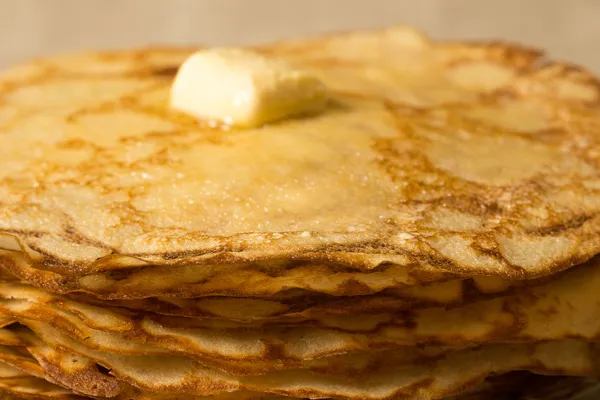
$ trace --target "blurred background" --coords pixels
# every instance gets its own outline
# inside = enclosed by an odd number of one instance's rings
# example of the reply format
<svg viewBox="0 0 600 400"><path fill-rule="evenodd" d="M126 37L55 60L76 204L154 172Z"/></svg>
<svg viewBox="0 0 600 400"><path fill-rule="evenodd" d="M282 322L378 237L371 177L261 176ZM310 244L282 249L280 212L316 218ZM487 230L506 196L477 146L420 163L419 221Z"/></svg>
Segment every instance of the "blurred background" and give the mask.
<svg viewBox="0 0 600 400"><path fill-rule="evenodd" d="M571 61L586 66L600 75L600 0L329 0L0 0L0 68L37 56L85 49L120 48L153 44L204 44L213 45L258 43L302 35L359 28L369 28L397 24L407 24L420 28L434 38L455 39L500 39L520 42L548 50L554 58Z"/></svg>

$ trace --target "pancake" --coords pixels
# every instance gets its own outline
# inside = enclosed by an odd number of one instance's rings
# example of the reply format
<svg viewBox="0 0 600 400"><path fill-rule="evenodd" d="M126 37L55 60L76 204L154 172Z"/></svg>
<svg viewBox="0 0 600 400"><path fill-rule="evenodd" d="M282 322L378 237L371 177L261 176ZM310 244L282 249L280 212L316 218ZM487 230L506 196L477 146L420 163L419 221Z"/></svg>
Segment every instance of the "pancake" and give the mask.
<svg viewBox="0 0 600 400"><path fill-rule="evenodd" d="M3 399L33 399L31 400L43 399L84 400L84 397L76 395L69 391L52 384L42 379L30 375L6 364L0 363L0 389Z"/></svg>
<svg viewBox="0 0 600 400"><path fill-rule="evenodd" d="M11 393L18 398L30 398L41 399L52 398L81 399L90 397L97 398L112 398L116 400L125 400L134 398L138 400L238 400L282 400L277 396L259 393L239 392L232 394L225 393L215 396L204 396L177 394L169 395L145 392L118 381L106 372L98 368L96 363L87 358L56 348L52 348L41 341L29 329L16 324L0 330L0 375L0 388L7 390L3 394ZM53 389L60 393L40 393L42 388ZM9 337L17 337L20 341L4 340ZM70 393L53 386L56 385L74 392ZM8 378L19 378L11 382Z"/></svg>
<svg viewBox="0 0 600 400"><path fill-rule="evenodd" d="M214 394L246 389L289 396L323 398L331 397L347 399L426 398L440 398L476 384L492 373L500 373L516 370L529 370L541 373L586 376L594 377L597 372L594 361L598 354L597 345L573 341L520 344L493 345L449 353L446 357L431 363L416 365L398 365L382 363L379 368L348 378L317 374L301 370L281 371L252 376L236 376L208 369L188 359L174 356L122 356L90 350L45 324L32 323L34 330L42 340L56 347L62 347L96 361L120 379L144 390L175 393L192 393Z"/></svg>
<svg viewBox="0 0 600 400"><path fill-rule="evenodd" d="M567 400L591 400L600 387L598 381L593 379L577 377L566 377L542 376L524 372L515 372L490 378L480 385L464 394L450 397L444 400Z"/></svg>
<svg viewBox="0 0 600 400"><path fill-rule="evenodd" d="M307 318L328 315L342 315L406 311L410 310L440 306L451 307L469 303L481 299L508 293L519 285L515 283L508 283L494 279L483 283L478 280L453 280L435 284L421 285L385 290L372 295L352 296L334 296L299 290L292 290L261 298L213 296L194 298L156 297L143 299L102 301L93 296L75 294L68 297L101 306L118 306L133 310L146 311L167 315L201 318L213 318L244 322L265 319L277 320L283 317L302 317ZM541 281L527 281L529 285L539 284Z"/></svg>
<svg viewBox="0 0 600 400"><path fill-rule="evenodd" d="M197 270L229 266L262 262L277 271L275 260L302 260L310 265L331 263L352 268L357 274L392 265L464 275L496 275L511 279L535 278L563 270L596 254L600 247L598 176L598 86L594 77L581 69L548 61L541 53L512 45L436 43L405 27L351 33L265 46L257 50L283 58L319 76L331 90L331 107L317 117L287 121L252 130L224 132L165 108L174 72L193 49L157 49L76 55L42 60L8 70L0 79L1 134L4 138L0 220L1 248L25 253L28 266L66 276L83 276L122 269L141 274L146 266L192 266ZM326 293L342 293L351 276L340 283L326 283ZM165 283L153 295L172 290L178 282ZM86 291L111 291L95 281ZM50 279L47 274L29 278L39 285ZM243 294L242 288L234 284L230 292ZM319 281L316 273L308 280Z"/></svg>
<svg viewBox="0 0 600 400"><path fill-rule="evenodd" d="M416 272L401 267L391 266L366 274L357 274L352 271L341 271L339 266L309 264L292 268L282 268L282 263L278 262L268 266L264 270L256 265L249 266L245 265L213 266L202 268L195 266L158 266L91 274L80 277L60 275L54 272L41 270L31 267L22 253L14 251L0 251L3 268L23 280L30 281L50 291L63 293L86 292L105 299L137 299L157 296L180 297L227 296L242 297L246 296L259 297L280 294L290 289L299 289L320 293L341 296L362 295L375 293L389 288L412 287L419 283L430 283L443 282L456 277L456 275L438 271ZM230 276L237 276L234 281Z"/></svg>

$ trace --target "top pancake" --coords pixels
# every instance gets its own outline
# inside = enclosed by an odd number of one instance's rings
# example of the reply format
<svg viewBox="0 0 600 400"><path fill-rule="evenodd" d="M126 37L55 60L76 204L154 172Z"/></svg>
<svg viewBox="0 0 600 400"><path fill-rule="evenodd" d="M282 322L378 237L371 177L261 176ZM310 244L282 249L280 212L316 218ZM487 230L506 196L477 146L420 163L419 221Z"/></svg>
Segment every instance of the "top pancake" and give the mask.
<svg viewBox="0 0 600 400"><path fill-rule="evenodd" d="M540 52L504 44L433 43L413 30L401 27L384 30L355 32L261 47L260 51L286 59L319 75L330 89L332 100L326 112L314 117L290 120L251 130L220 130L167 108L168 92L177 68L194 49L159 49L83 54L36 61L7 71L0 79L0 248L26 252L31 266L63 273L86 274L111 265L115 268L150 265L248 263L258 260L305 260L334 262L365 271L382 264L434 266L468 275L499 275L514 279L546 275L587 259L600 251L600 141L599 86L595 78L580 68L548 62Z"/></svg>

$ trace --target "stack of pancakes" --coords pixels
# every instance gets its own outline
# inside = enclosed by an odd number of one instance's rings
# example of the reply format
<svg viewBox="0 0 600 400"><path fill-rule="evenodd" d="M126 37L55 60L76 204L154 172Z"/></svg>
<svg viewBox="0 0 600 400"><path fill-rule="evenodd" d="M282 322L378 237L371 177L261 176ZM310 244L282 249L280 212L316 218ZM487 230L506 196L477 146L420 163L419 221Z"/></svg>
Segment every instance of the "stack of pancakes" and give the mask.
<svg viewBox="0 0 600 400"><path fill-rule="evenodd" d="M243 400L291 398L379 399L567 399L596 385L600 343L600 259L593 258L600 250L600 83L583 69L550 61L539 51L498 43L434 43L411 29L401 27L279 43L254 49L316 74L328 87L331 102L323 113L248 130L218 128L167 108L169 92L177 68L195 49L158 49L83 54L41 60L8 70L0 78L0 319L0 388L3 398L68 399L186 399Z"/></svg>

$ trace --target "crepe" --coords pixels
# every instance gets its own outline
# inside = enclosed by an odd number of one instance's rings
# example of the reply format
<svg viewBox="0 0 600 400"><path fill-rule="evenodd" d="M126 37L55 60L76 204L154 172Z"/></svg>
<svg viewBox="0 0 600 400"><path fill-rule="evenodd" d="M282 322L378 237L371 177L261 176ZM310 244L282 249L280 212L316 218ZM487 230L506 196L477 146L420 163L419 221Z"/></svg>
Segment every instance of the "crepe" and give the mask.
<svg viewBox="0 0 600 400"><path fill-rule="evenodd" d="M533 345L496 345L450 353L442 358L435 358L419 367L397 365L392 362L382 363L374 370L361 372L359 382L356 375L351 378L315 375L308 375L300 371L292 371L237 378L229 375L205 369L181 358L164 356L148 357L120 356L88 350L78 342L69 339L49 326L33 322L36 333L47 343L52 344L54 349L62 348L67 350L43 350L45 346L35 339L29 348L34 354L45 354L37 357L44 369L52 371L55 375L72 376L76 378L75 388L81 390L82 375L73 372L82 370L72 359L78 359L86 365L95 360L110 370L111 375L150 392L191 393L200 390L204 395L211 394L222 396L223 391L233 391L239 398L258 399L259 395L237 391L245 387L277 393L316 396L334 395L343 398L389 398L383 393L392 391L405 398L418 398L450 394L463 384L457 382L462 379L471 384L492 371L501 372L505 369L522 368L548 373L595 374L593 358L598 354L595 346L572 341L541 343ZM460 366L465 373L461 376L451 369L451 365ZM95 382L93 376L85 376L88 388ZM416 381L422 381L418 390L414 391ZM79 356L69 355L69 351L76 352Z"/></svg>
<svg viewBox="0 0 600 400"><path fill-rule="evenodd" d="M593 379L577 377L540 376L525 372L515 372L492 377L473 389L463 394L450 397L444 400L567 400L591 400L600 387L598 381Z"/></svg>
<svg viewBox="0 0 600 400"><path fill-rule="evenodd" d="M69 391L49 383L42 379L34 377L26 373L2 363L0 363L0 392L4 399L54 399L77 400L82 400L84 398L73 394Z"/></svg>
<svg viewBox="0 0 600 400"><path fill-rule="evenodd" d="M82 354L110 369L112 374L122 380L144 390L175 393L215 394L243 389L297 397L378 399L395 398L415 399L420 398L440 398L462 389L466 384L473 384L491 373L500 373L520 369L540 372L572 375L595 376L594 359L598 356L596 345L572 341L514 345L497 345L451 353L440 360L420 365L397 365L383 363L375 370L348 378L317 374L300 370L282 371L252 376L236 376L205 368L189 360L173 356L157 356L151 357L121 356L91 350L44 324L32 323L34 330L45 342Z"/></svg>
<svg viewBox="0 0 600 400"><path fill-rule="evenodd" d="M145 392L118 381L105 370L99 369L96 363L85 357L49 346L41 341L33 332L21 325L15 324L0 330L0 384L0 388L20 398L49 398L82 399L88 396L96 398L112 398L116 400L125 400L134 398L138 400L168 400L172 399L189 400L281 400L278 396L240 391L234 394L224 393L217 396L205 396L178 394L165 394ZM58 385L73 392L62 391ZM48 393L40 393L44 388ZM15 340L7 338L19 338Z"/></svg>
<svg viewBox="0 0 600 400"><path fill-rule="evenodd" d="M270 296L259 298L216 296L210 296L195 298L157 297L138 299L102 301L93 296L72 294L68 297L103 306L117 306L140 311L144 310L167 315L223 319L244 322L266 319L275 320L285 317L303 317L307 318L328 315L347 315L359 313L375 313L404 311L439 306L451 307L502 294L506 294L520 286L539 284L542 280L531 280L522 284L512 282L508 283L498 279L474 280L466 279L423 285L417 285L381 291L373 295L351 296L334 296L300 290L289 290Z"/></svg>
<svg viewBox="0 0 600 400"><path fill-rule="evenodd" d="M350 33L267 46L259 50L285 59L320 76L331 92L331 106L320 117L290 120L253 130L222 132L164 107L174 72L193 49L158 49L77 55L42 60L8 70L0 79L3 146L0 156L3 161L0 219L1 248L27 253L27 266L71 277L93 276L59 280L43 274L21 276L54 289L111 293L123 298L134 285L147 297L143 281L161 282L151 295L175 291L179 295L200 295L204 292L182 285L166 266L193 266L194 271L227 269L219 278L221 291L248 296L282 290L268 285L255 294L252 283L265 274L252 275L256 261L276 275L292 272L299 262L312 285L290 282L286 287L301 287L333 294L364 294L397 284L388 276L375 286L361 281L357 293L354 274L371 274L394 266L419 282L418 271L434 272L436 280L452 275L497 275L513 279L533 278L562 270L593 256L600 248L597 187L598 87L594 78L584 70L548 61L541 53L513 45L434 43L409 28ZM318 285L322 265L332 263L353 272L343 279ZM109 271L122 270L136 284L122 289ZM248 275L232 282L230 269L244 264ZM3 265L11 270L22 268L3 257ZM157 266L154 273L140 267Z"/></svg>
<svg viewBox="0 0 600 400"><path fill-rule="evenodd" d="M463 395L448 397L449 400L468 400L496 398L504 396L508 399L548 400L553 399L567 400L572 395L579 393L583 394L596 386L594 380L581 378L546 378L518 373L499 377L494 377ZM83 369L74 362L76 360L84 364L90 364L91 360L60 350L43 351L45 345L22 329L16 327L13 332L6 329L1 331L22 335L29 341L28 348L33 354L46 353L43 357L37 357L46 372L51 372L52 376L63 380L61 384L65 385L64 376L70 376L76 378L67 382L66 387L77 392L85 391L90 389L95 390L102 386L101 382L106 380L106 377L100 377L100 382L92 376L77 374ZM172 393L168 395L158 393L144 392L122 383L122 388L114 398L123 400L133 398L140 400L178 399L183 400L222 400L233 399L256 400L281 400L276 396L254 393L237 392L212 396L200 396ZM22 394L14 398L31 398L23 392L36 392L35 399L65 398L72 399L81 397L69 394L55 387L56 394L43 394L39 393L42 387L48 388L52 386L33 376L29 376L18 370L6 366L1 369L13 378L19 377L19 387L9 387L9 392ZM8 386L3 384L8 382L7 376L0 379L0 386Z"/></svg>

